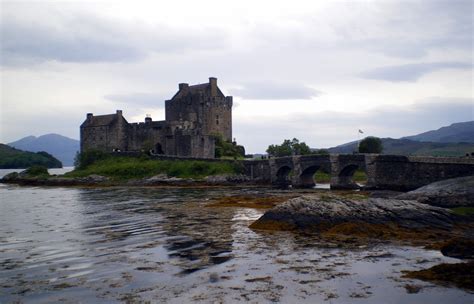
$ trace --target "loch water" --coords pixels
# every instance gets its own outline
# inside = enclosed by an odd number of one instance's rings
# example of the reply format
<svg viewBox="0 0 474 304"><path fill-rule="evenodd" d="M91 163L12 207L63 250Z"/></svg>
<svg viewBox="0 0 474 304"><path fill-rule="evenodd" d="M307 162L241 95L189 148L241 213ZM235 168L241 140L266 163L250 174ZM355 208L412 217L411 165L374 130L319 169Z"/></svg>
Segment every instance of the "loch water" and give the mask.
<svg viewBox="0 0 474 304"><path fill-rule="evenodd" d="M224 196L273 193L277 190L267 188L217 189L128 188L30 187L0 184L0 303L107 303L148 301L152 303L239 303L243 302L324 303L474 303L474 295L458 288L437 286L430 283L402 278L401 271L426 268L442 262L454 263L460 260L442 256L439 252L416 247L381 244L348 250L329 244L318 243L311 236L282 232L264 232L251 230L247 227L264 212L259 210L235 207L211 208L207 206L210 200ZM421 289L416 293L409 293L405 287L408 283Z"/></svg>

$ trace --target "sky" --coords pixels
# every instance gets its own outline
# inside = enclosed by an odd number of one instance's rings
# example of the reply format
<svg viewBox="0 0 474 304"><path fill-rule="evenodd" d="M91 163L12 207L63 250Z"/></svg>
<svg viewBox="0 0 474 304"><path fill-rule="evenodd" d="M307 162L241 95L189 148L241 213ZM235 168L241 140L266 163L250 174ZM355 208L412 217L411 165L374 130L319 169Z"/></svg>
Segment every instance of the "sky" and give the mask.
<svg viewBox="0 0 474 304"><path fill-rule="evenodd" d="M79 127L89 111L96 115L113 113L120 108L129 122L142 121L148 113L155 120L164 120L164 101L175 94L181 81L191 84L207 82L209 77L217 77L219 86L225 95L234 96L233 119L233 135L248 153L262 153L271 144L277 144L295 137L314 148L330 147L357 139L359 129L364 132L363 136L398 137L412 135L458 122L474 120L473 51L473 2L456 0L396 1L259 1L255 0L223 1L126 1L0 1L0 24L0 142L7 143L29 135L59 134L79 140Z"/></svg>

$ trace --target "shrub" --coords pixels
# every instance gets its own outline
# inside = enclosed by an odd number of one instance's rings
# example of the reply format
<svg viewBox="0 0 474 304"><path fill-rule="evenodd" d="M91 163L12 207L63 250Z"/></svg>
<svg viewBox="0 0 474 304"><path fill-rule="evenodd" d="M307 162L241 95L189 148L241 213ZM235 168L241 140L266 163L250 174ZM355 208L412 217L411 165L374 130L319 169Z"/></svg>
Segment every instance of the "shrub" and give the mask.
<svg viewBox="0 0 474 304"><path fill-rule="evenodd" d="M47 167L39 165L33 165L25 170L25 173L29 176L34 176L49 175L49 173Z"/></svg>
<svg viewBox="0 0 474 304"><path fill-rule="evenodd" d="M89 150L81 153L77 153L75 157L74 164L75 168L78 169L84 169L88 167L90 165L99 160L102 160L107 158L111 156L110 155L104 152L97 150Z"/></svg>
<svg viewBox="0 0 474 304"><path fill-rule="evenodd" d="M221 134L213 134L213 135L215 142L215 157L218 158L223 158L227 157L234 158L243 158L245 155L245 148L242 146L235 143L229 142L224 140Z"/></svg>

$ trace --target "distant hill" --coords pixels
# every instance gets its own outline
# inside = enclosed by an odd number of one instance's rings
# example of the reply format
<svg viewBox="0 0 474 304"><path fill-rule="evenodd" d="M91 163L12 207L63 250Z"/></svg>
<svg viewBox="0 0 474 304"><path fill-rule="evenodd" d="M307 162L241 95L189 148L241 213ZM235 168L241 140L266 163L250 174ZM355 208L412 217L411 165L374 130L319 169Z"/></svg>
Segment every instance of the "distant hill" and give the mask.
<svg viewBox="0 0 474 304"><path fill-rule="evenodd" d="M443 127L439 129L426 132L416 135L404 137L401 139L407 139L416 141L429 142L456 143L461 142L474 143L474 121L470 121L466 122L456 123Z"/></svg>
<svg viewBox="0 0 474 304"><path fill-rule="evenodd" d="M384 149L382 153L384 154L407 155L442 156L463 156L467 153L474 152L474 143L446 143L422 142L405 139L381 138ZM339 153L343 154L350 153L357 150L358 142L353 142L351 143L342 145L328 149L330 153Z"/></svg>
<svg viewBox="0 0 474 304"><path fill-rule="evenodd" d="M44 151L51 154L62 162L66 166L72 166L74 163L74 158L76 153L79 149L80 144L78 140L73 139L57 134L48 134L37 137L33 136L25 137L17 141L9 143L8 145L15 148L27 151L34 152Z"/></svg>
<svg viewBox="0 0 474 304"><path fill-rule="evenodd" d="M474 121L455 123L449 126L415 135L401 138L402 139L381 138L384 149L382 154L411 155L442 156L463 156L474 151ZM351 153L357 150L358 141L353 141L328 149L330 153Z"/></svg>
<svg viewBox="0 0 474 304"><path fill-rule="evenodd" d="M24 151L16 149L4 144L0 144L0 169L10 169L25 168L29 167L33 165L41 165L50 168L62 168L62 163L51 155L45 152L38 152L36 153Z"/></svg>

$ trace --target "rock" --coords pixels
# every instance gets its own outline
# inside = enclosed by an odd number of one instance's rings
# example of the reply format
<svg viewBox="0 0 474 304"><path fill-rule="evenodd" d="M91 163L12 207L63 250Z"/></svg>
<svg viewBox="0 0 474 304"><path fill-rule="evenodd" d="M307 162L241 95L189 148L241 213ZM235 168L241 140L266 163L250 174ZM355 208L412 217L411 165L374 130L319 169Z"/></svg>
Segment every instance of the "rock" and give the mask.
<svg viewBox="0 0 474 304"><path fill-rule="evenodd" d="M88 176L83 178L78 178L77 180L81 182L92 183L97 183L104 182L109 180L109 178L104 176L93 174L92 174Z"/></svg>
<svg viewBox="0 0 474 304"><path fill-rule="evenodd" d="M443 255L456 258L463 259L474 259L474 240L453 238L451 239L441 246L440 250Z"/></svg>
<svg viewBox="0 0 474 304"><path fill-rule="evenodd" d="M474 260L466 263L444 264L440 264L427 269L420 270L414 271L403 271L404 273L403 277L413 279L418 279L435 283L443 285L453 285L457 287L472 291L474 291Z"/></svg>
<svg viewBox="0 0 474 304"><path fill-rule="evenodd" d="M20 174L17 172L12 172L6 175L2 178L2 181L8 182L9 181L14 181L20 178Z"/></svg>
<svg viewBox="0 0 474 304"><path fill-rule="evenodd" d="M340 224L354 223L363 225L370 224L380 225L395 224L400 228L415 229L430 227L445 230L450 229L455 222L459 220L457 216L448 210L419 203L415 201L391 199L371 198L363 201L327 195L322 196L314 195L309 195L291 199L269 210L250 227L254 228L288 230L297 228L324 231Z"/></svg>
<svg viewBox="0 0 474 304"><path fill-rule="evenodd" d="M181 181L183 180L182 178L174 177L170 177L166 174L159 174L152 177L146 179L147 184L148 183L171 182Z"/></svg>
<svg viewBox="0 0 474 304"><path fill-rule="evenodd" d="M250 181L250 177L247 176L242 174L237 175L225 174L223 175L217 175L209 176L205 177L205 181L208 183L213 184L219 184L238 183L242 183Z"/></svg>
<svg viewBox="0 0 474 304"><path fill-rule="evenodd" d="M372 198L393 198L403 193L403 192L388 190L373 190L372 192L371 190L369 196Z"/></svg>
<svg viewBox="0 0 474 304"><path fill-rule="evenodd" d="M474 176L466 176L468 177L463 177L444 180L436 182L398 196L395 198L406 200L417 200L418 202L434 206L450 208L462 206L469 206L474 207Z"/></svg>

